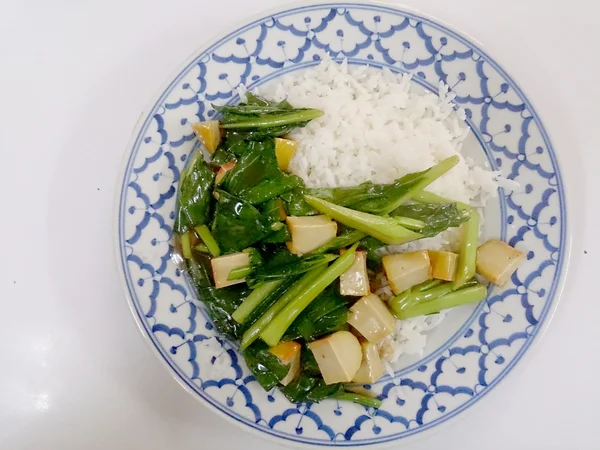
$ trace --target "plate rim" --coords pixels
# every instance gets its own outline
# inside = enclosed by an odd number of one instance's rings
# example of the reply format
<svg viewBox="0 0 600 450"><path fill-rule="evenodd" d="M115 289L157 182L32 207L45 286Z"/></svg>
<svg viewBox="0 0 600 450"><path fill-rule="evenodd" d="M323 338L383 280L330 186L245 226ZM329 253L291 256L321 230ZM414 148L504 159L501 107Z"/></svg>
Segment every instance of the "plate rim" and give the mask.
<svg viewBox="0 0 600 450"><path fill-rule="evenodd" d="M166 79L153 94L141 112L133 128L122 158L120 169L117 173L114 208L113 247L122 288L130 311L136 325L152 352L176 381L181 386L206 408L247 432L280 445L284 442L296 448L364 447L369 446L383 448L394 445L398 441L409 442L425 438L442 430L452 423L467 416L482 403L478 400L465 407L454 410L444 420L417 433L411 433L404 436L389 436L380 441L372 442L351 441L347 443L337 442L329 444L300 441L260 429L231 415L201 396L190 387L187 382L169 362L161 350L149 335L130 294L126 273L122 263L120 239L120 216L123 192L122 188L129 164L131 153L149 114L155 107L158 101L183 72L198 56L235 33L269 16L310 7L342 7L346 6L377 7L409 14L443 27L465 40L496 66L497 70L515 83L513 87L526 102L532 115L544 133L543 139L553 151L549 152L550 158L554 160L559 189L562 195L564 216L561 232L562 256L559 266L560 270L543 322L539 325L533 337L525 349L512 362L505 374L494 380L478 397L480 399L492 392L512 374L520 373L534 355L538 345L551 323L564 293L568 273L572 264L573 237L570 231L571 227L568 189L565 184L564 167L553 144L550 131L546 130L534 104L523 91L518 82L518 78L508 73L496 59L489 56L481 42L466 32L433 15L401 3L395 3L379 0L355 0L343 1L295 0L254 14L221 27L222 31L213 35L197 48L168 75Z"/></svg>

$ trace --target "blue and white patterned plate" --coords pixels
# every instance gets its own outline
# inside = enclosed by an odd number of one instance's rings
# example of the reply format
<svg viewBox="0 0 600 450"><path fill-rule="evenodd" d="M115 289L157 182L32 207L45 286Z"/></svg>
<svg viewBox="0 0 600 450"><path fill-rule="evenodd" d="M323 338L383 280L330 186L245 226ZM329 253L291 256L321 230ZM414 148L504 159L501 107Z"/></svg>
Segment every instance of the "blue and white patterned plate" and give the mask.
<svg viewBox="0 0 600 450"><path fill-rule="evenodd" d="M275 12L248 23L207 46L183 66L141 118L127 155L118 202L118 256L131 309L145 337L177 380L197 399L245 428L288 444L355 446L384 443L422 433L454 417L489 393L519 362L548 323L558 301L568 250L565 196L555 152L539 117L517 84L483 49L462 35L429 18L390 6L360 2L303 5ZM445 322L446 331L433 330L427 351L421 360L407 361L392 379L389 375L371 387L384 401L380 410L330 400L317 404L291 404L276 390L266 393L253 379L234 345L218 336L187 279L170 260L172 228L179 175L196 143L189 123L212 116L211 102L236 101L235 88L241 83L253 87L289 71L316 64L325 52L356 64L368 64L414 74L414 80L433 92L441 79L456 93L456 103L465 109L481 157L524 188L521 193L500 193L487 225L492 232L528 255L506 288L491 291L488 299L476 308L467 309Z"/></svg>

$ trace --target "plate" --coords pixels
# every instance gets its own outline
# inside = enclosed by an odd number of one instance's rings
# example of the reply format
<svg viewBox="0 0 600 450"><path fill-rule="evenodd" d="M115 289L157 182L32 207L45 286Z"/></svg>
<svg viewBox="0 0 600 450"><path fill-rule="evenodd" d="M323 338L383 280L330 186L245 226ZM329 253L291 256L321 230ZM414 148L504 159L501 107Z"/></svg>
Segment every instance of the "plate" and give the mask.
<svg viewBox="0 0 600 450"><path fill-rule="evenodd" d="M245 428L284 444L351 447L380 444L422 434L462 413L489 393L515 368L548 324L557 303L569 253L565 195L555 151L539 116L516 82L475 42L445 25L420 14L380 3L306 3L275 11L244 24L205 47L184 64L144 112L127 151L117 203L117 254L129 305L143 335L174 377L194 396L210 408ZM237 102L236 88L240 83L252 88L289 72L317 64L326 52L335 59L347 58L350 64L365 64L413 74L413 82L434 93L442 81L456 94L455 103L465 109L472 132L470 151L522 187L516 192L499 191L499 199L488 208L486 232L524 251L528 257L503 289L491 289L487 299L476 307L456 309L441 329L432 330L424 356L405 360L401 369L370 387L384 401L380 410L330 400L317 404L290 404L277 389L266 393L251 376L234 344L217 335L202 304L197 299L187 277L169 259L177 187L182 168L197 145L189 124L213 116L212 103Z"/></svg>

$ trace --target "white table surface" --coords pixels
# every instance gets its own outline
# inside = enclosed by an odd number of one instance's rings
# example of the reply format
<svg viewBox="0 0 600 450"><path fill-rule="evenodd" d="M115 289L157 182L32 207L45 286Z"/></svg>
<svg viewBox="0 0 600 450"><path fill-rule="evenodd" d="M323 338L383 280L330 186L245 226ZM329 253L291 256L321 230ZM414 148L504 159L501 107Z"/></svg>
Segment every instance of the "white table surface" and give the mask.
<svg viewBox="0 0 600 450"><path fill-rule="evenodd" d="M0 293L0 449L196 449L281 448L243 432L203 407L174 381L145 344L130 315L117 277L112 238L116 179L132 127L151 96L180 62L210 37L250 15L281 3L276 0L119 0L28 0L0 0L0 153L2 160L0 188L3 195ZM596 284L600 242L598 238L600 177L599 115L598 3L591 0L571 0L553 8L547 0L505 0L501 2L474 0L406 0L410 5L447 22L475 37L516 77L543 117L568 176L572 232L575 236L571 272L562 303L547 334L534 350L535 356L462 420L423 440L398 447L414 449L600 449L599 402L600 301Z"/></svg>

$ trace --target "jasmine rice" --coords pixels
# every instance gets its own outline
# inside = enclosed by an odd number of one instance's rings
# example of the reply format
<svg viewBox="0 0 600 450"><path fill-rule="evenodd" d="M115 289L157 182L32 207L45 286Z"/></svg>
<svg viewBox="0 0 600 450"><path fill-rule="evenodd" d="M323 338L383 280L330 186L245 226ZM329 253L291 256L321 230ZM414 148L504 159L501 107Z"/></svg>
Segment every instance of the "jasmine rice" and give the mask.
<svg viewBox="0 0 600 450"><path fill-rule="evenodd" d="M424 170L453 155L459 155L460 161L453 169L429 186L428 190L452 199L480 206L497 193L498 173L476 166L461 154L461 148L469 129L465 121L465 112L452 103L454 96L443 83L439 84L439 94L417 92L409 74L396 74L386 69L349 65L346 61L339 63L327 58L317 66L279 78L260 88L260 95L279 101L286 99L295 106L321 109L326 113L303 128L297 128L290 136L298 142L298 149L290 165L291 171L302 178L308 187L354 186L366 181L377 183L390 183L406 174ZM381 344L381 354L388 362L393 363L403 354L422 354L427 340L426 333L440 324L447 313L441 313L397 322L396 333ZM438 249L453 249L457 241L457 229L450 229L435 237L385 249L391 253L403 250ZM385 300L394 296L383 274L379 274L375 282L377 294Z"/></svg>

